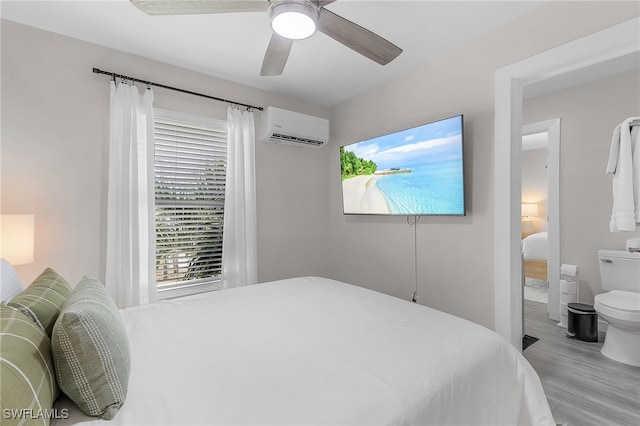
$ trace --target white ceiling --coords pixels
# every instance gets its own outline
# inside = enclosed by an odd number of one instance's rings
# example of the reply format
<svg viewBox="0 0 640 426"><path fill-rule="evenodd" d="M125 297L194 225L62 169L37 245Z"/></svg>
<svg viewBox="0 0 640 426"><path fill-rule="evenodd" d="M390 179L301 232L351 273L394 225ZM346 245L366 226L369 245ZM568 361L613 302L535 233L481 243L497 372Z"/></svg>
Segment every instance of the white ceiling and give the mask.
<svg viewBox="0 0 640 426"><path fill-rule="evenodd" d="M125 0L24 1L2 1L2 18L62 34L261 89L327 106L331 106L404 73L450 50L464 45L479 36L533 10L540 3L517 1L439 1L402 1L340 0L328 6L330 10L378 34L405 50L398 58L386 66L379 65L350 50L322 33L318 33L308 39L295 42L283 74L275 77L259 77L261 64L271 33L267 13L245 13L183 16L147 16ZM133 76L144 79L150 76Z"/></svg>

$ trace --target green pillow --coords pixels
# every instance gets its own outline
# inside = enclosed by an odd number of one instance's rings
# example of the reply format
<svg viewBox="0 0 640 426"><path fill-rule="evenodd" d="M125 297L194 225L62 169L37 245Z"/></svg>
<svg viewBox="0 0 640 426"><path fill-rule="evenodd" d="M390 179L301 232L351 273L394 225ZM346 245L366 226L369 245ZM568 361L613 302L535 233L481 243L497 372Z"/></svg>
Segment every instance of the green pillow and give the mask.
<svg viewBox="0 0 640 426"><path fill-rule="evenodd" d="M49 338L44 331L25 315L17 309L6 306L0 306L0 412L2 425L48 425L52 411L53 403L58 395L59 391L56 383Z"/></svg>
<svg viewBox="0 0 640 426"><path fill-rule="evenodd" d="M127 394L130 365L129 343L121 319L119 311L103 285L94 278L84 277L73 290L53 328L52 343L53 356L57 380L61 390L87 415L109 419L113 418L124 402Z"/></svg>
<svg viewBox="0 0 640 426"><path fill-rule="evenodd" d="M6 305L14 307L30 318L51 336L53 326L60 312L61 308L71 293L71 289L66 280L51 268L47 268L21 293L9 301Z"/></svg>

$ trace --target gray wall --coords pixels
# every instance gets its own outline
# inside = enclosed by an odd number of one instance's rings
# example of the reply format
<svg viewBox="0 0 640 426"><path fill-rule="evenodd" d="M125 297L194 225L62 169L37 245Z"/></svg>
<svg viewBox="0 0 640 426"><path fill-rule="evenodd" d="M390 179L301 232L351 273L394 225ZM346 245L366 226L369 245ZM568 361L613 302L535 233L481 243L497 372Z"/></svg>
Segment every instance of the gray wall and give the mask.
<svg viewBox="0 0 640 426"><path fill-rule="evenodd" d="M614 128L626 118L632 116L640 116L640 72L631 72L528 100L524 103L523 122L528 123L557 118L561 118L560 166L560 263L578 265L581 288L580 298L583 303L593 303L593 296L602 292L599 274L597 254L598 249L625 249L625 239L640 236L640 229L635 232L611 233L609 227L612 205L612 177L605 173Z"/></svg>
<svg viewBox="0 0 640 426"><path fill-rule="evenodd" d="M495 69L625 20L638 13L636 5L614 8L610 4L562 2L547 5L522 18L514 21L428 63L403 76L332 108L332 161L330 165L330 216L332 277L408 299L414 288L414 255L418 264L417 285L421 303L463 317L492 328L494 323L493 212L494 81ZM418 225L416 235L417 251L414 253L414 234L403 218L342 216L338 155L339 146L389 132L451 116L460 113L465 115L465 152L467 216L463 218L425 217Z"/></svg>
<svg viewBox="0 0 640 426"><path fill-rule="evenodd" d="M1 211L6 214L27 213L36 215L35 263L16 267L23 282L26 286L46 267L54 267L74 285L85 274L102 277L104 272L108 167L109 77L92 73L95 67L260 106L271 105L328 118L329 109L272 94L118 51L2 20L2 92ZM256 147L258 222L258 277L262 281L303 274L321 274L326 269L327 203L328 194L327 175L322 153L259 142ZM155 89L155 107L226 120L226 104L163 89Z"/></svg>
<svg viewBox="0 0 640 426"><path fill-rule="evenodd" d="M329 109L282 97L91 44L6 22L2 26L2 213L34 213L36 217L36 262L17 268L24 282L30 282L44 267L53 266L75 283L84 273L102 276L104 253L108 118L108 77L91 74L91 67L103 68L260 105L271 105L331 118L331 142L319 151L258 143L256 150L258 205L258 278L263 281L297 275L315 274L336 278L409 300L414 287L414 253L417 259L420 302L493 328L494 308L493 257L493 98L495 69L639 15L637 4L552 2L528 15L441 56L392 81ZM415 231L401 218L343 216L341 209L338 146L460 113L465 114L465 144L467 217L423 217ZM156 106L224 119L225 105L156 89Z"/></svg>
<svg viewBox="0 0 640 426"><path fill-rule="evenodd" d="M548 183L548 148L536 148L522 151L522 199L523 203L536 203L538 207L538 216L529 218L534 232L540 232L547 231L548 226L547 219L548 195L547 191Z"/></svg>

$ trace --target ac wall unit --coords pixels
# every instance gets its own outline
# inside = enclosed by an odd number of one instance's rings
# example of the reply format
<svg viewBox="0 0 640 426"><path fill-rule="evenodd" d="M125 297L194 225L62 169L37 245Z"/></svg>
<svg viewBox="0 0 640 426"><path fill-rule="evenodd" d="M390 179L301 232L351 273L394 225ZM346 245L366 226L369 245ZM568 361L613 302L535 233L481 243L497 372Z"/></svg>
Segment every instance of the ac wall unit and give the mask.
<svg viewBox="0 0 640 426"><path fill-rule="evenodd" d="M320 147L324 145L328 142L329 134L329 121L325 119L285 110L273 107L266 107L261 118L260 141L285 144L297 146Z"/></svg>

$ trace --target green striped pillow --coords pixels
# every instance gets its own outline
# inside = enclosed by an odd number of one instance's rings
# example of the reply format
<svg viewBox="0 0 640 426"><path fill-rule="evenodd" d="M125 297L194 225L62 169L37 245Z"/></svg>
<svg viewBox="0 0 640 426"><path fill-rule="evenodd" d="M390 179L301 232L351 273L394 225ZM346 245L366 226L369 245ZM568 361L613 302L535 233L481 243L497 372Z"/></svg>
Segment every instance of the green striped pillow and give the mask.
<svg viewBox="0 0 640 426"><path fill-rule="evenodd" d="M39 325L50 336L55 322L63 305L71 293L71 289L66 280L51 268L47 268L21 293L9 301L7 305L16 308Z"/></svg>
<svg viewBox="0 0 640 426"><path fill-rule="evenodd" d="M56 383L49 338L37 325L21 312L14 308L6 306L0 306L0 411L2 425L48 425L53 403L59 392Z"/></svg>
<svg viewBox="0 0 640 426"><path fill-rule="evenodd" d="M84 277L73 290L53 328L52 341L53 356L57 380L61 390L87 415L109 419L114 417L124 402L127 394L130 365L129 343L121 320L120 313L103 285L94 278Z"/></svg>

